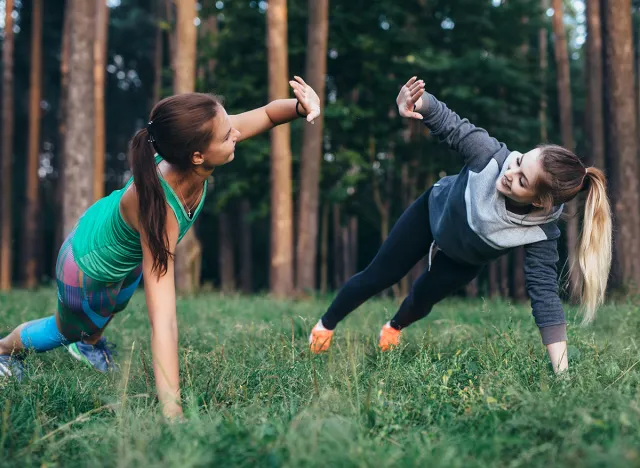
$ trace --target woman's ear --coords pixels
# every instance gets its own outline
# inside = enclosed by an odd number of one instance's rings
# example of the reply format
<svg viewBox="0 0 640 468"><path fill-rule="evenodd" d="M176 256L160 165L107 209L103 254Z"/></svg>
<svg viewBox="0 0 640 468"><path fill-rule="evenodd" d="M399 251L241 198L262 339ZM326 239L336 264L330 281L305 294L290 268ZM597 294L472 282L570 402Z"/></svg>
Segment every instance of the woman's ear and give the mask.
<svg viewBox="0 0 640 468"><path fill-rule="evenodd" d="M192 164L195 165L200 165L204 163L204 159L203 155L199 152L194 152L192 155Z"/></svg>

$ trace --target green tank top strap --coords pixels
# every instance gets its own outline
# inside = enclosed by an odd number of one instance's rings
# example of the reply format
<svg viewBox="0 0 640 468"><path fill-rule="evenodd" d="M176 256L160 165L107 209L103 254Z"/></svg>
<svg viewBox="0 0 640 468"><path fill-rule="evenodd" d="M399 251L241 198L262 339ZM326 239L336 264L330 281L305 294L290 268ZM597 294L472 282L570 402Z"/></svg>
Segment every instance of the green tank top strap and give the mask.
<svg viewBox="0 0 640 468"><path fill-rule="evenodd" d="M160 172L158 172L159 177L167 202L174 213L178 222L179 228L179 240L183 239L182 238L191 227L203 208L207 190L208 184L207 180L204 182L200 201L190 217L189 216L181 200L170 185L164 178ZM156 154L155 157L156 165L162 161L162 157Z"/></svg>

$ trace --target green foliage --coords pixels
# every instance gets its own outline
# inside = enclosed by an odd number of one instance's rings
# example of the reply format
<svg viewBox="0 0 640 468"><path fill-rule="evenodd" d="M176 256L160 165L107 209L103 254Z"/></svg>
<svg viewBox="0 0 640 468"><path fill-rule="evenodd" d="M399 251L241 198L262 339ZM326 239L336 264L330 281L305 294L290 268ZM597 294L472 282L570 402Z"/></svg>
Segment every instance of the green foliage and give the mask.
<svg viewBox="0 0 640 468"><path fill-rule="evenodd" d="M605 307L593 327L581 328L572 309L569 313L570 370L567 378L557 378L551 370L537 330L528 310L505 302L466 302L450 300L436 307L431 316L407 329L400 349L383 355L375 349L378 330L398 306L388 301L371 301L339 327L331 353L312 357L307 351L309 330L328 303L326 299L306 302L277 302L261 297L249 298L206 295L179 301L181 380L187 422L170 426L161 420L155 400L148 327L142 291L135 296L130 307L110 324L107 336L119 344L121 372L111 377L96 373L61 350L28 357L28 380L20 385L12 381L0 381L0 455L3 467L32 466L184 466L420 466L630 466L638 464L640 440L640 356L634 334L640 325L636 302ZM55 291L45 289L39 293L15 293L0 297L3 330L55 307Z"/></svg>

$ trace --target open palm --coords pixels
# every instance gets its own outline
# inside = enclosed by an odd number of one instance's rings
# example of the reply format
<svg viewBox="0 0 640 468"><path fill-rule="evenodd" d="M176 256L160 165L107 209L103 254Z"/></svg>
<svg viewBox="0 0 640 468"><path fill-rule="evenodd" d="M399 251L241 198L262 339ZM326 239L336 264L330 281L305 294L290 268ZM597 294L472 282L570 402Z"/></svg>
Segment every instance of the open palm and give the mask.
<svg viewBox="0 0 640 468"><path fill-rule="evenodd" d="M424 87L425 87L423 80L418 80L414 75L401 89L396 100L396 101L400 115L404 117L423 120L423 116L419 113L414 111L416 108L420 108L422 105L422 97L425 91Z"/></svg>

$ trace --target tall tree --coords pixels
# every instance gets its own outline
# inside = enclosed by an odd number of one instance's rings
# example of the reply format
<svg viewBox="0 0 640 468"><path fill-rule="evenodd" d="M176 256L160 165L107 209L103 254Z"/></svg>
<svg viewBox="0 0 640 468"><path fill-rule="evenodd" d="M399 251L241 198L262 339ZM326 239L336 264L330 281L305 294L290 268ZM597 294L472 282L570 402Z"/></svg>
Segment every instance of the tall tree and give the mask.
<svg viewBox="0 0 640 468"><path fill-rule="evenodd" d="M562 0L553 0L552 4L554 12L552 24L554 33L554 46L557 75L557 85L562 143L568 150L575 151L575 145L573 131L572 105L570 79L569 60L566 35L563 18L563 5ZM578 220L575 200L566 204L569 215L566 232L568 257L569 264L573 265L576 261L574 250L578 239ZM576 268L572 270L573 273L569 279L572 292L578 292L579 279Z"/></svg>
<svg viewBox="0 0 640 468"><path fill-rule="evenodd" d="M220 247L219 258L219 266L221 282L221 290L225 292L231 292L236 289L235 272L235 253L232 224L230 217L226 209L219 213L218 221L219 243Z"/></svg>
<svg viewBox="0 0 640 468"><path fill-rule="evenodd" d="M94 166L93 195L94 201L104 197L104 181L106 140L105 133L106 128L105 123L105 74L107 58L107 39L108 33L109 11L106 4L106 0L94 0L97 2L96 7L96 16L94 50L94 70L95 122Z"/></svg>
<svg viewBox="0 0 640 468"><path fill-rule="evenodd" d="M620 285L633 288L640 287L640 227L638 165L637 122L635 108L632 27L630 11L631 7L630 0L611 0L606 3L603 13L605 17L605 91L606 97L607 147L610 152L611 172L611 185L614 202L614 213L616 219L614 257L615 278Z"/></svg>
<svg viewBox="0 0 640 468"><path fill-rule="evenodd" d="M70 40L69 85L66 118L66 140L64 144L64 181L63 204L64 236L69 235L79 218L93 201L93 177L86 174L93 174L93 165L95 129L94 62L93 56L95 33L96 1L70 0L67 14L71 13Z"/></svg>
<svg viewBox="0 0 640 468"><path fill-rule="evenodd" d="M603 170L605 169L604 129L603 112L603 88L602 35L600 0L587 0L586 4L587 26L587 52L588 70L586 75L588 92L586 117L587 121L587 128L586 135L589 141L588 147L590 151L591 164Z"/></svg>
<svg viewBox="0 0 640 468"><path fill-rule="evenodd" d="M194 92L195 88L196 60L196 48L197 38L195 22L197 12L196 7L196 0L175 0L176 12L175 55L173 61L175 65L174 76L174 90L175 94ZM190 229L185 235L176 249L175 270L177 291L188 293L198 288L200 280L200 258L202 250L200 242L194 229Z"/></svg>
<svg viewBox="0 0 640 468"><path fill-rule="evenodd" d="M276 297L284 297L293 291L293 263L292 180L290 136L290 124L284 124L274 128L271 132L271 239L270 266L270 290ZM287 31L287 0L272 0L268 3L267 16L268 74L269 80L269 100L288 98L288 54Z"/></svg>
<svg viewBox="0 0 640 468"><path fill-rule="evenodd" d="M320 171L323 148L323 117L322 115L311 125L305 125L303 137L300 173L300 192L298 206L298 220L296 270L296 286L299 290L316 289L316 277L319 206L319 187ZM308 7L309 17L308 26L306 68L305 78L311 87L319 94L321 107L324 107L328 30L328 8L329 0L308 0Z"/></svg>
<svg viewBox="0 0 640 468"><path fill-rule="evenodd" d="M32 288L36 286L38 281L37 265L38 266L37 256L39 241L38 229L39 209L39 180L38 171L39 167L41 110L40 103L41 99L42 75L42 0L34 0L32 12L32 30L30 83L29 116L28 157L26 180L26 210L24 218L23 235L24 236L22 262L23 268L22 277L26 288Z"/></svg>
<svg viewBox="0 0 640 468"><path fill-rule="evenodd" d="M0 254L0 290L9 290L11 286L12 244L12 211L11 207L12 195L13 140L14 128L13 70L14 58L13 8L14 4L13 0L5 0L5 16L3 46L3 80L2 91L3 95L2 120L2 219Z"/></svg>
<svg viewBox="0 0 640 468"><path fill-rule="evenodd" d="M240 274L241 289L246 293L251 293L253 289L253 272L252 225L250 217L251 207L249 199L245 198L240 203L240 241L240 265L241 269Z"/></svg>

